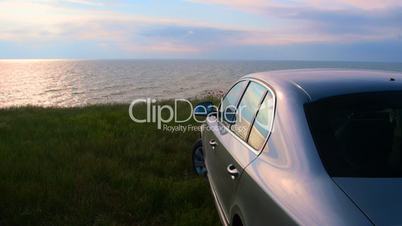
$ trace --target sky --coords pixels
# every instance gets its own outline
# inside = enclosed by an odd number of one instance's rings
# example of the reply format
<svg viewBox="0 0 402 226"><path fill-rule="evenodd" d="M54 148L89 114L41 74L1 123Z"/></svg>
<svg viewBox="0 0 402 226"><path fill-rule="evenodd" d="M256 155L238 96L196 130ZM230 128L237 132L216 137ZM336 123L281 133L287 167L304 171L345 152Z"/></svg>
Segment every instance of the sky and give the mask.
<svg viewBox="0 0 402 226"><path fill-rule="evenodd" d="M0 59L41 58L106 59L147 58L168 59L172 58L189 59L235 59L258 60L313 60L402 62L402 0L396 0L171 0L119 0L115 1L71 0L38 0L34 1L0 0Z"/></svg>

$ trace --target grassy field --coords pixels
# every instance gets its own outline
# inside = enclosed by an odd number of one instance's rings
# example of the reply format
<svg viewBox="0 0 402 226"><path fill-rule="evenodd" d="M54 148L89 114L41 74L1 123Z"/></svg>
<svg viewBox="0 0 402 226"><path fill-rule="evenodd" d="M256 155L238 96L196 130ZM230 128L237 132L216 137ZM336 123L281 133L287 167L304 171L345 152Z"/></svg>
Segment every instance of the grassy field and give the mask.
<svg viewBox="0 0 402 226"><path fill-rule="evenodd" d="M194 175L191 168L191 146L198 136L198 132L171 133L157 129L155 124L136 124L128 117L128 105L104 105L78 108L47 108L29 107L13 108L0 110L0 225L185 225L219 225L219 221L207 181ZM145 105L135 107L135 114L145 115ZM182 114L188 114L188 110L181 110Z"/></svg>

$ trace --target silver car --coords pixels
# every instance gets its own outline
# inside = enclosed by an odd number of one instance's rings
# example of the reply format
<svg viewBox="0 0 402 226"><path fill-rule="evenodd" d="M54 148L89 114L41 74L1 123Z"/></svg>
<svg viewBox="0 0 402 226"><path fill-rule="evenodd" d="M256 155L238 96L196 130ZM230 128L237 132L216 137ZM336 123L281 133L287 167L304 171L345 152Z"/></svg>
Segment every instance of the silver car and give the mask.
<svg viewBox="0 0 402 226"><path fill-rule="evenodd" d="M264 225L402 225L402 74L376 71L318 69L316 70L293 70L258 73L245 76L235 83L224 97L216 111L211 102L201 103L194 110L195 115L207 117L202 127L201 138L193 147L193 165L198 174L206 174L223 224L236 226L243 225L255 226Z"/></svg>

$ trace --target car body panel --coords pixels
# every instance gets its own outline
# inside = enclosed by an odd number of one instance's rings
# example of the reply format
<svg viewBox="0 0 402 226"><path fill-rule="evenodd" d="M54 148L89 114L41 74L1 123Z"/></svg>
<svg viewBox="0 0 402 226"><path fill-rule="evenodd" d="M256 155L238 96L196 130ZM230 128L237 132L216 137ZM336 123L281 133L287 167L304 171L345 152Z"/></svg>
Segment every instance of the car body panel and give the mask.
<svg viewBox="0 0 402 226"><path fill-rule="evenodd" d="M227 171L228 164L233 164L239 172L239 176L240 178L244 168L258 156L246 147L240 140L235 138L233 133L219 122L213 121L208 123L208 135L205 136L204 145L206 164L207 168L211 170L213 173L208 174L212 184L216 190L216 195L226 216L230 216L230 209L224 207L229 207L236 190L238 180L233 180ZM212 149L208 142L211 140L215 140L217 144L214 150Z"/></svg>
<svg viewBox="0 0 402 226"><path fill-rule="evenodd" d="M250 177L249 182L244 183L243 187L239 186L237 195L238 199L243 199L243 213L246 225L263 225L267 222L277 225L289 224L293 223L305 225L367 225L371 224L361 212L336 185L326 173L319 157L316 152L303 150L314 150L315 147L311 136L308 132L308 125L303 111L303 104L309 100L302 90L296 89L288 89L287 95L282 95L281 90L275 90L277 94L277 104L275 121L271 136L260 156L248 166L241 180ZM252 192L259 192L254 199L242 196ZM259 213L259 217L251 217L257 208L265 214ZM278 217L273 221L274 216Z"/></svg>
<svg viewBox="0 0 402 226"><path fill-rule="evenodd" d="M402 73L381 71L363 70L321 69L301 69L299 70L287 70L263 72L244 76L250 78L257 78L267 82L273 86L276 90L280 89L284 92L290 92L295 89L301 89L305 91L312 101L318 100L326 97L363 92L402 90ZM390 81L392 77L395 81ZM293 84L292 86L288 86L287 84Z"/></svg>
<svg viewBox="0 0 402 226"><path fill-rule="evenodd" d="M402 219L401 215L402 207L402 178L334 178L334 180L338 185L361 209L372 220L375 225L402 225Z"/></svg>
<svg viewBox="0 0 402 226"><path fill-rule="evenodd" d="M211 150L206 151L206 162L211 188L217 190L217 202L222 202L220 194L229 193L222 204L226 220L229 224L234 215L242 216L242 220L245 225L361 225L369 225L373 224L351 196L356 191L358 186L342 190L338 185L345 182L339 182L330 177L324 167L315 146L304 111L304 104L331 96L362 92L369 92L389 90L402 90L402 75L394 72L380 72L353 70L326 70L295 70L268 72L247 75L241 79L251 79L264 82L270 86L275 93L276 99L275 117L271 134L263 150L254 156L245 150L245 145L233 138L232 134L204 132L203 137L205 136L204 145L208 145L208 140L213 136L222 143L225 150L236 161L242 172L240 177L228 186L235 186L230 189L218 190L226 186L214 186L218 181L225 177L224 173L214 176L215 167L210 168L212 164L219 165L219 160ZM214 124L208 123L209 127L218 127L219 121ZM221 169L225 168L229 157L225 157L227 161L222 164Z"/></svg>

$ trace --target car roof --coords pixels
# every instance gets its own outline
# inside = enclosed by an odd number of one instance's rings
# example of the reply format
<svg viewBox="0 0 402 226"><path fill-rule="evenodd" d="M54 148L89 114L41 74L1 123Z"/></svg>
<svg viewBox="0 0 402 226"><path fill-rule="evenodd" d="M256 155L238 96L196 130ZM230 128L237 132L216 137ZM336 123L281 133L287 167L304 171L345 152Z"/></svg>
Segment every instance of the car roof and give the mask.
<svg viewBox="0 0 402 226"><path fill-rule="evenodd" d="M290 70L272 71L256 73L245 76L247 78L252 78L264 81L273 88L276 92L280 92L286 94L293 95L297 89L300 94L300 90L306 94L311 102L317 100L327 97L350 94L357 93L371 92L388 91L402 90L402 73L382 71L364 70L336 69L301 69L299 70Z"/></svg>

